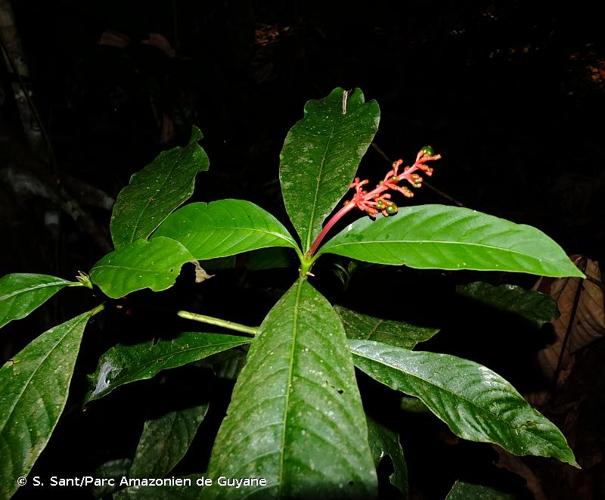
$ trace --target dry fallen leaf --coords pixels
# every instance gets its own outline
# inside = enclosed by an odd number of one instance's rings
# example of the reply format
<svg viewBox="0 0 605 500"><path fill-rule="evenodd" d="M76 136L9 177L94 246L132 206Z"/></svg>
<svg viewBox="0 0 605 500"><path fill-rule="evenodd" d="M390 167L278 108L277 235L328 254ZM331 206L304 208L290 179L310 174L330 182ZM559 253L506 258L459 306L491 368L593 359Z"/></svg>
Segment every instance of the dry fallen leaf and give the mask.
<svg viewBox="0 0 605 500"><path fill-rule="evenodd" d="M544 374L558 385L566 379L572 367L575 353L587 346L596 340L605 336L605 307L602 276L598 262L581 256L571 257L587 276L585 280L577 278L540 278L533 289L549 295L555 299L561 315L552 322L556 338L554 342L538 352L538 359Z"/></svg>
<svg viewBox="0 0 605 500"><path fill-rule="evenodd" d="M201 266L198 261L194 261L195 269L195 282L197 283L201 283L206 280L211 278L215 275L209 275Z"/></svg>

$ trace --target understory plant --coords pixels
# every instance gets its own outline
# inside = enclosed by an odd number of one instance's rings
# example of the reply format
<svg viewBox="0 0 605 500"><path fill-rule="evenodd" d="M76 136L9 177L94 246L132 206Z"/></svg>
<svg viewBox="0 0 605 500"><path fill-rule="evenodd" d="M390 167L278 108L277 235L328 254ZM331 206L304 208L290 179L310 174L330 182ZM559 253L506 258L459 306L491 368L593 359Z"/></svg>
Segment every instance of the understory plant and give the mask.
<svg viewBox="0 0 605 500"><path fill-rule="evenodd" d="M257 328L206 315L202 311L178 311L179 316L210 325L203 331L191 331L169 338L135 344L117 344L100 357L85 403L101 399L118 388L238 347L247 357L237 377L226 414L216 436L207 470L183 479L193 480L193 486L173 486L172 493L207 498L371 498L377 495L377 467L383 456L390 456L394 473L388 478L403 498L408 492L405 459L398 435L365 415L354 369L406 396L416 398L458 436L466 440L495 444L516 455L548 456L577 467L574 456L558 428L529 405L507 381L486 367L454 356L415 349L438 331L398 321L387 321L334 305L312 286L315 262L326 253L371 263L420 269L503 271L557 277L584 277L556 242L537 229L464 208L434 204L398 207L439 165L440 155L426 145L410 162L396 161L375 186L354 175L377 131L380 112L376 101L365 102L362 91L337 88L324 98L307 102L303 118L290 129L281 151L279 175L284 204L297 238L276 217L249 201L234 199L183 204L192 194L196 175L209 169L208 157L198 143L202 134L194 128L189 144L164 152L132 178L116 199L111 219L111 235L115 249L74 281L40 274L10 274L0 279L0 326L25 317L65 287L97 288L112 301L144 289L159 291L171 288L185 263L194 264L200 287L205 287L203 261L274 247L292 250L299 260L299 276ZM17 478L26 476L47 443L65 406L76 359L87 323L105 307L101 304L41 334L0 368L0 498L9 498L18 488ZM178 410L146 423L134 458L105 467L131 478L164 478L183 457L207 411L206 405ZM114 497L142 496L144 490L114 484ZM231 329L233 334L213 333L211 325ZM161 489L153 488L149 498L157 498ZM113 493L98 488L99 496Z"/></svg>

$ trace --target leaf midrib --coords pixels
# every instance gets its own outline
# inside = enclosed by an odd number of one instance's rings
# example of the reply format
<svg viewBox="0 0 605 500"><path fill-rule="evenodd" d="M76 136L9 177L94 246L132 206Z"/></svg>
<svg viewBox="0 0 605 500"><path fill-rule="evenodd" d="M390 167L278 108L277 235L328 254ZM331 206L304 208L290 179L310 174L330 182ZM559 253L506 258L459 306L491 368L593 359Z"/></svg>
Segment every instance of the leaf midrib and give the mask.
<svg viewBox="0 0 605 500"><path fill-rule="evenodd" d="M74 324L55 344L46 354L34 370L31 375L27 380L19 394L18 398L15 398L15 402L0 429L0 434L4 432L5 425L10 419L15 410L15 408L21 399L22 396L29 386L33 378L37 373L42 366L50 356L64 340L70 334L79 326L82 321L87 321L90 317L90 313L86 317L81 319Z"/></svg>
<svg viewBox="0 0 605 500"><path fill-rule="evenodd" d="M43 283L32 286L22 289L16 290L8 294L0 296L0 302L5 301L20 294L30 292L39 289L63 285L66 286L72 283L68 281L63 280L59 281L50 283Z"/></svg>
<svg viewBox="0 0 605 500"><path fill-rule="evenodd" d="M290 235L284 235L284 234L252 227L234 227L216 226L212 226L209 231L223 230L228 231L241 231L258 232L262 234L273 236L279 239L286 241L290 247L294 247L295 243ZM208 234L201 231L197 232L191 235L204 234ZM207 238L208 240L213 235L208 235ZM169 236L170 238L177 239L177 238L173 236Z"/></svg>
<svg viewBox="0 0 605 500"><path fill-rule="evenodd" d="M148 208L154 196L161 192L167 181L170 177L176 168L179 166L178 161L176 161L165 176L158 188L157 187L154 195L148 197L145 205L140 212L134 225L132 233L128 243L132 243L138 239L134 237L139 228L139 224L143 215ZM155 229L160 225L162 221L166 219L170 214L167 214L165 218L159 221L154 228ZM153 228L150 233L143 238L144 239L148 237L153 231ZM131 184L134 188L137 184ZM143 183L139 185L145 185Z"/></svg>
<svg viewBox="0 0 605 500"><path fill-rule="evenodd" d="M460 242L436 240L373 240L369 241L342 242L331 244L328 242L324 248L324 252L318 252L321 253L329 253L332 248L336 248L344 246L349 246L373 244L401 244L405 245L410 244L433 244L446 245L467 246L484 248L492 250L496 250L501 252L510 253L528 258L541 263L545 261L550 263L554 262L549 259L542 259L514 250L502 247L478 243L466 242Z"/></svg>
<svg viewBox="0 0 605 500"><path fill-rule="evenodd" d="M154 275L172 274L171 270L153 270L149 268L138 268L134 267L117 265L109 264L103 264L94 267L91 272L97 271L105 269L120 269L132 271L143 272Z"/></svg>
<svg viewBox="0 0 605 500"><path fill-rule="evenodd" d="M278 497L282 497L283 478L285 463L285 447L286 438L290 396L293 388L292 379L293 381L294 356L296 352L296 344L298 328L299 314L299 305L304 281L299 281L294 304L294 312L292 324L292 341L290 351L290 361L288 369L287 388L284 404L284 409L282 421L283 427L281 438L281 448L279 451L279 468L277 485L278 489Z"/></svg>
<svg viewBox="0 0 605 500"><path fill-rule="evenodd" d="M388 367L394 371L398 371L404 375L413 379L417 380L446 394L453 394L459 399L465 402L470 406L477 409L480 414L487 415L487 419L493 419L494 417L499 420L499 417L497 413L493 413L488 409L478 405L478 404L455 392L449 391L440 385L421 377L413 374L400 367L396 367L384 361L378 361L372 358L353 352L353 355L366 359L374 363L381 364ZM419 398L428 408L428 405L423 396L408 393L411 396ZM485 441L494 444L500 445L500 443L496 442L484 433L484 435L489 439ZM441 416L434 412L433 413L449 427L449 424ZM398 387L397 388L389 386L394 389L406 393L407 392ZM510 426L514 429L521 429L525 426ZM381 352L381 356L386 353L389 354L389 350ZM538 438L539 436L535 434L531 434L534 438ZM550 445L550 442L546 440Z"/></svg>
<svg viewBox="0 0 605 500"><path fill-rule="evenodd" d="M113 379L114 387L112 387L107 391L99 392L93 399L99 399L116 389L120 386L130 382L134 382L140 380L147 380L153 377L158 373L166 369L166 368L159 369L156 373L146 377L144 372L154 365L159 361L163 363L170 358L198 350L203 350L203 347L190 347L182 350L175 354L165 354L157 357L145 364L136 372L128 378L129 377L124 377L122 382L116 385L115 384L116 380L120 380L120 374L115 378ZM223 347L230 344L230 348L239 346L251 342L247 339L236 343L225 342L218 344L213 344L213 347ZM132 377L141 377L134 379Z"/></svg>
<svg viewBox="0 0 605 500"><path fill-rule="evenodd" d="M324 172L324 167L326 163L327 153L333 139L335 129L336 125L332 124L330 133L327 140L326 145L323 152L316 184L314 196L309 223L307 230L306 245L305 251L309 249L313 235L312 233L314 224L317 207L317 201Z"/></svg>

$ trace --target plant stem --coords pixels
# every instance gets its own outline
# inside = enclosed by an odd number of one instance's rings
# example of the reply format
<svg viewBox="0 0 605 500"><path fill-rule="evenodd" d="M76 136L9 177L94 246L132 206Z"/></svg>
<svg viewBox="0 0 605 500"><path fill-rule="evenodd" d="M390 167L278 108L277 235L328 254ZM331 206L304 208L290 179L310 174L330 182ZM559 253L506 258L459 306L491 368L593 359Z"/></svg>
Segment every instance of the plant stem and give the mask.
<svg viewBox="0 0 605 500"><path fill-rule="evenodd" d="M313 242L306 255L307 258L311 258L315 253L323 240L327 234L336 223L345 215L355 207L355 203L351 202L347 202L333 217L331 217Z"/></svg>
<svg viewBox="0 0 605 500"><path fill-rule="evenodd" d="M181 310L177 312L177 316L187 319L203 323L210 324L247 334L251 336L256 336L258 332L258 327L252 327L210 316L190 312Z"/></svg>
<svg viewBox="0 0 605 500"><path fill-rule="evenodd" d="M91 316L93 316L103 311L105 308L104 304L100 304L91 310Z"/></svg>

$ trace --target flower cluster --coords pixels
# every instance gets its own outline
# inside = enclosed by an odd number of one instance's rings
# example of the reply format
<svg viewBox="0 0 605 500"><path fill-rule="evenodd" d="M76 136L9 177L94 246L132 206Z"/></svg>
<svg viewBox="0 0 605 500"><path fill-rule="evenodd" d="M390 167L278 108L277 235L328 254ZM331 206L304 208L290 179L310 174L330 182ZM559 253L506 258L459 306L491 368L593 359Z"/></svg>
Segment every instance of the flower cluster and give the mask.
<svg viewBox="0 0 605 500"><path fill-rule="evenodd" d="M418 172L422 172L428 176L432 175L433 169L427 162L441 159L441 155L435 153L432 147L426 145L418 152L414 165L404 167L402 172L399 170L404 161L398 160L393 163L391 169L384 178L373 190L369 191L363 189L370 181L356 178L350 187L356 189L352 199L346 202L345 206L354 206L367 213L372 217L376 217L379 212L386 216L396 214L399 208L391 199L391 194L387 191L396 191L409 198L415 195L407 186L400 184L404 181L413 187L418 188L422 186L423 178Z"/></svg>
<svg viewBox="0 0 605 500"><path fill-rule="evenodd" d="M329 219L311 245L307 253L307 257L313 257L326 235L337 222L350 211L356 207L367 213L374 219L381 212L385 217L397 213L398 207L391 199L391 194L387 191L398 191L406 197L412 197L413 193L406 185L400 184L404 181L416 188L421 187L423 179L419 172L423 173L428 176L432 175L433 169L426 163L442 158L429 146L425 146L418 152L414 165L404 167L401 173L400 168L404 161L398 160L393 163L391 169L382 181L370 192L363 189L370 181L356 178L350 187L356 189L353 198L349 200Z"/></svg>

